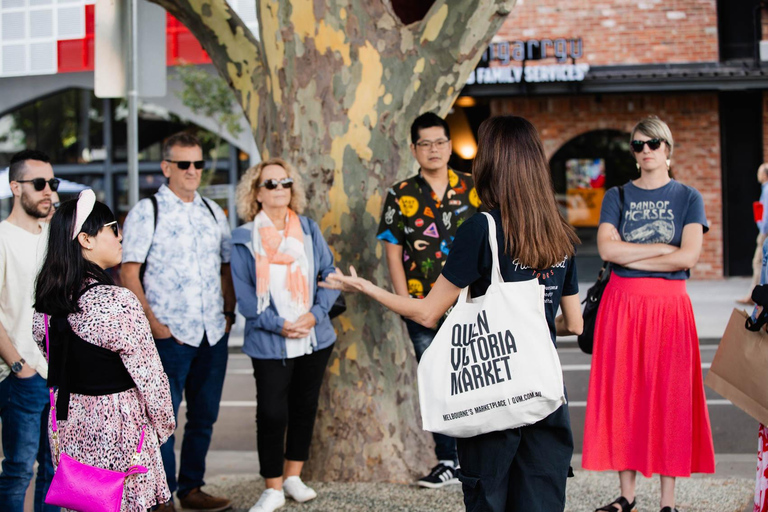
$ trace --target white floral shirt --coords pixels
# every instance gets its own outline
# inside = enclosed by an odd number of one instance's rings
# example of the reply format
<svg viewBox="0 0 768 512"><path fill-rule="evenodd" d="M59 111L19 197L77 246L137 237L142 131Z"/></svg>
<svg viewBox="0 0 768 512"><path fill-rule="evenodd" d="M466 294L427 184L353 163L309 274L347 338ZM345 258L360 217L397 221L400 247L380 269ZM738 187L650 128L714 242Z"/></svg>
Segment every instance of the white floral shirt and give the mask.
<svg viewBox="0 0 768 512"><path fill-rule="evenodd" d="M158 321L168 326L174 338L186 344L198 347L206 333L211 346L215 344L224 336L226 321L223 311L223 299L221 285L221 265L230 261L231 236L226 216L221 208L212 200L205 200L216 215L216 221L197 192L192 203L185 203L163 184L157 193L158 219L155 230L151 199L140 200L130 211L123 226L123 262L146 263L143 285L147 301Z"/></svg>

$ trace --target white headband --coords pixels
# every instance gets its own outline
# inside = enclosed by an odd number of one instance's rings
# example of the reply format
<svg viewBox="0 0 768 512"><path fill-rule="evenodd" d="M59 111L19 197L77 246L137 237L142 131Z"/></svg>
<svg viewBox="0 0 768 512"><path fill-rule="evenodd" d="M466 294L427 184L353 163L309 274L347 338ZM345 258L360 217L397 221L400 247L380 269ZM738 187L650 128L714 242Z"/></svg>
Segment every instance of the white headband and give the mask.
<svg viewBox="0 0 768 512"><path fill-rule="evenodd" d="M80 192L77 200L75 221L73 230L72 239L74 240L80 232L85 221L93 210L96 200L95 194L92 189L87 189Z"/></svg>

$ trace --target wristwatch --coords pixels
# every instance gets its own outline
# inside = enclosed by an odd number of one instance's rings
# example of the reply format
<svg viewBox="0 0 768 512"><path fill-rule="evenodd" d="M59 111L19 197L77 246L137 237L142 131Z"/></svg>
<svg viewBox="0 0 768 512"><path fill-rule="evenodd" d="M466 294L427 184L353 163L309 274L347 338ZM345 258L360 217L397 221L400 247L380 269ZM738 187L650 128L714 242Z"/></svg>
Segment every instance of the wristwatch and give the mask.
<svg viewBox="0 0 768 512"><path fill-rule="evenodd" d="M236 318L236 316L234 312L232 311L226 311L222 313L228 318L234 322Z"/></svg>
<svg viewBox="0 0 768 512"><path fill-rule="evenodd" d="M23 358L18 361L11 364L10 368L13 373L15 374L20 373L22 369L25 362L26 362Z"/></svg>

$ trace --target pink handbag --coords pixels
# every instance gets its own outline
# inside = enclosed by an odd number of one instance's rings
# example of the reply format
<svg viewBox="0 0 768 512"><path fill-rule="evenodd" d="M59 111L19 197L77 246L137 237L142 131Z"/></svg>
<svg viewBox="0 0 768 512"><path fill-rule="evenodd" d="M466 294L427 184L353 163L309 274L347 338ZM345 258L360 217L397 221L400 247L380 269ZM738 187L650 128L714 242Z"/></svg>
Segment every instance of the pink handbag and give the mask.
<svg viewBox="0 0 768 512"><path fill-rule="evenodd" d="M58 461L58 465L45 499L47 504L81 512L119 512L121 507L125 480L128 476L148 472L147 468L138 464L139 459L144 440L145 428L143 426L136 451L131 460L131 465L126 473L99 468L79 462L65 453L59 452L58 429L55 411L55 401L53 387L50 390L52 436L54 443L54 456ZM47 352L48 350L48 316L44 315Z"/></svg>

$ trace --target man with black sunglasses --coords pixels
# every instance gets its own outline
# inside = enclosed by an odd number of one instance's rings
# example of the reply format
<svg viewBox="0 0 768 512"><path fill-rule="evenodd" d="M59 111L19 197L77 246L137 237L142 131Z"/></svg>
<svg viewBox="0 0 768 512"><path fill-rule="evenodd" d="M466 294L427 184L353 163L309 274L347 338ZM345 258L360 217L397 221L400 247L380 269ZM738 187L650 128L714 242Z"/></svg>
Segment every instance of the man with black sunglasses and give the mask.
<svg viewBox="0 0 768 512"><path fill-rule="evenodd" d="M183 508L213 512L230 508L230 500L212 496L200 490L204 484L205 462L219 408L228 357L227 345L230 328L234 319L235 298L229 265L231 248L229 224L223 210L214 202L204 198L197 192L204 163L201 145L193 135L182 133L170 137L164 142L162 169L168 181L153 197L142 200L129 212L123 227L123 260L121 272L123 284L137 295L145 310L170 385L175 417L185 395L187 406L187 417L177 478L173 436L160 448L170 491L176 492ZM172 500L160 507L167 512L175 510Z"/></svg>
<svg viewBox="0 0 768 512"><path fill-rule="evenodd" d="M34 283L44 257L48 234L48 225L45 221L52 204L51 196L58 186L49 158L44 152L26 149L12 157L9 169L9 180L14 199L13 208L8 218L0 224L0 413L4 458L0 475L0 512L23 512L25 495L31 479L35 462L39 460L34 500L34 512L52 512L60 509L43 504L53 473L47 432L48 418L47 364L32 336Z"/></svg>

